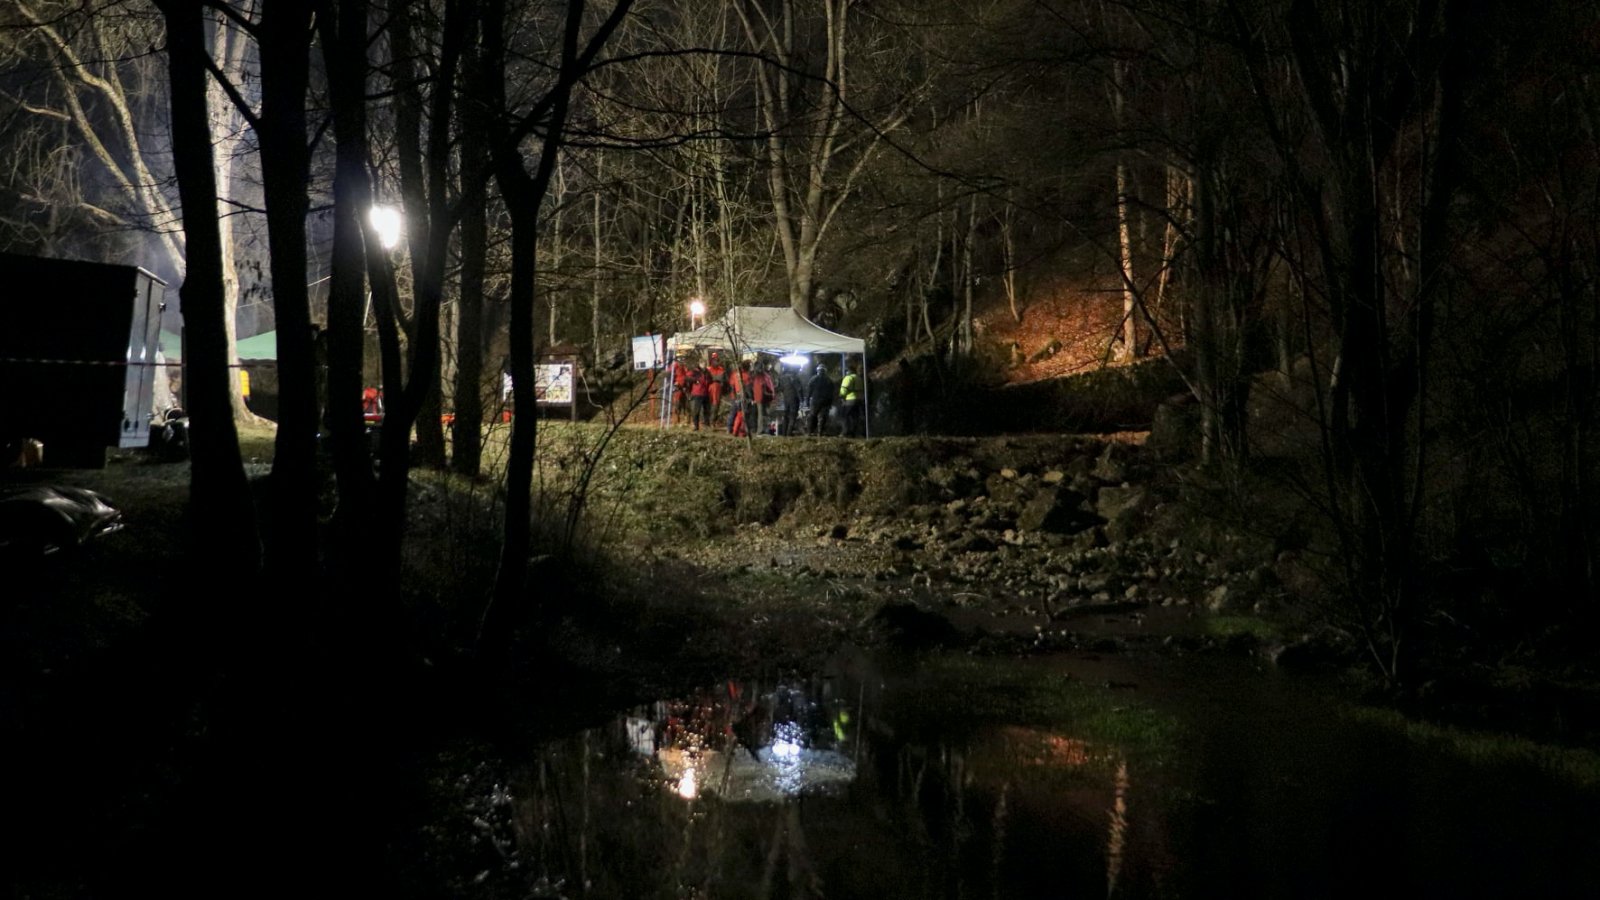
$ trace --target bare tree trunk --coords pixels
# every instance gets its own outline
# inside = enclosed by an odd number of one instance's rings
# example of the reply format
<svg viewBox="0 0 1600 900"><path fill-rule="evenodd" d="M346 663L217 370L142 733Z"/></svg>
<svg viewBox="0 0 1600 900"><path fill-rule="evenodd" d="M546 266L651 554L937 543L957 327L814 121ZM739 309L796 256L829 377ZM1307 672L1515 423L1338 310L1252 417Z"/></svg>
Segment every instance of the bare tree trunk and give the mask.
<svg viewBox="0 0 1600 900"><path fill-rule="evenodd" d="M178 217L160 187L162 181L153 174L135 106L116 68L116 54L106 51L112 42L115 17L90 14L82 23L61 21L33 10L30 0L12 0L10 5L28 25L27 34L36 39L57 64L46 67L59 91L59 105L37 107L18 103L19 110L69 122L87 156L101 165L117 190L154 233L174 272L180 276L185 270L182 234L169 227ZM94 49L80 53L79 40L84 40Z"/></svg>
<svg viewBox="0 0 1600 900"><path fill-rule="evenodd" d="M921 295L920 269L917 263L916 248L913 247L908 265L905 270L905 279L901 287L903 303L902 314L904 318L904 326L902 340L904 346L908 352L916 339L918 324L918 301Z"/></svg>
<svg viewBox="0 0 1600 900"><path fill-rule="evenodd" d="M863 124L860 131L846 134L845 123L856 121L856 113L850 108L851 90L848 61L851 0L823 0L822 67L819 80L826 86L808 113L799 113L793 100L796 82L806 80L798 67L806 54L798 51L806 41L799 33L793 0L780 0L776 13L747 0L735 5L750 50L770 55L777 65L758 64L756 69L757 109L766 138L762 146L775 228L788 272L790 306L803 315L812 315L816 253L833 218L850 193L854 181L886 136L908 119L914 97L909 91L877 122ZM841 178L838 168L848 166Z"/></svg>
<svg viewBox="0 0 1600 900"><path fill-rule="evenodd" d="M404 400L386 412L386 424L415 423L417 441L414 453L407 452L408 463L437 469L445 466L445 449L442 423L440 327L439 319L444 287L444 254L451 226L446 198L448 190L449 120L464 27L463 18L471 13L458 5L447 6L438 66L430 75L431 93L425 152L423 146L421 79L413 34L412 0L397 3L389 28L399 80L395 100L397 143L414 296L409 363L404 374ZM402 378L385 373L386 384L398 386Z"/></svg>
<svg viewBox="0 0 1600 900"><path fill-rule="evenodd" d="M963 311L960 324L961 346L962 355L969 356L974 352L974 337L973 308L975 275L973 270L974 248L976 243L977 209L976 195L969 199L969 212L966 232L962 243L961 270L961 287L963 299Z"/></svg>
<svg viewBox="0 0 1600 900"><path fill-rule="evenodd" d="M484 348L485 337L483 316L487 247L487 222L484 191L480 188L465 197L461 228L461 264L459 310L457 326L457 360L453 430L453 469L464 475L477 476L482 469L482 431L485 425Z"/></svg>
<svg viewBox="0 0 1600 900"><path fill-rule="evenodd" d="M1019 302L1015 232L1015 205L1007 198L1000 217L1000 226L1003 264L1004 268L1002 282L1013 320L1019 324L1024 320Z"/></svg>
<svg viewBox="0 0 1600 900"><path fill-rule="evenodd" d="M1310 113L1327 171L1311 175L1300 168L1301 149L1280 140L1280 152L1310 211L1337 342L1337 355L1329 382L1324 438L1329 505L1338 526L1352 612L1382 675L1394 686L1409 685L1417 659L1419 570L1416 527L1426 464L1422 413L1434 307L1446 247L1448 214L1457 186L1467 33L1477 22L1454 4L1425 0L1411 7L1406 42L1394 42L1395 24L1366 9L1355 15L1309 3L1292 5L1284 25L1294 67L1293 83ZM1393 230L1384 220L1388 167L1407 165L1412 122L1418 122L1438 158L1418 160L1425 186L1418 239L1422 257L1415 290L1396 305L1388 274L1397 269ZM1349 57L1369 58L1368 70L1379 75L1352 85L1345 77ZM1252 60L1258 99L1268 98L1260 52Z"/></svg>
<svg viewBox="0 0 1600 900"><path fill-rule="evenodd" d="M274 308L278 332L279 417L273 468L272 535L267 545L267 573L282 587L317 578L317 491L315 465L318 429L317 364L306 279L306 253L309 163L306 105L310 66L311 4L302 0L280 0L264 7L260 28L262 112L257 125L267 217Z"/></svg>
<svg viewBox="0 0 1600 900"><path fill-rule="evenodd" d="M1138 301L1133 258L1133 243L1130 225L1130 182L1124 153L1119 151L1115 167L1115 178L1119 252L1119 272L1123 289L1122 358L1133 359L1139 355L1137 308ZM1112 104L1115 125L1120 134L1125 128L1124 116L1126 63L1120 60L1113 63Z"/></svg>
<svg viewBox="0 0 1600 900"><path fill-rule="evenodd" d="M739 293L734 249L738 244L733 214L734 199L728 183L724 156L719 156L714 167L714 185L717 213L718 247L722 257L721 276L721 292L730 304Z"/></svg>
<svg viewBox="0 0 1600 900"><path fill-rule="evenodd" d="M443 469L446 463L443 423L443 409L441 391L443 375L443 345L432 354L436 370L429 380L432 386L422 395L416 419L416 429L417 439L413 456L416 465L426 468ZM442 341L447 329L443 327L441 318L441 325L434 329ZM438 315L443 316L443 299Z"/></svg>
<svg viewBox="0 0 1600 900"><path fill-rule="evenodd" d="M935 232L932 244L934 251L933 258L926 267L924 276L919 269L919 283L922 289L919 291L921 320L923 330L929 342L931 352L938 355L937 338L932 322L930 295L937 285L944 250L943 229L943 216L935 216ZM943 190L941 186L939 192L941 202Z"/></svg>
<svg viewBox="0 0 1600 900"><path fill-rule="evenodd" d="M325 419L332 446L338 494L331 548L337 582L351 600L366 595L362 583L375 533L373 508L375 481L362 410L367 265L363 226L371 201L367 172L366 111L366 4L357 0L342 0L335 11L321 10L317 19L329 84L329 94L335 139L334 228L328 302L328 368Z"/></svg>
<svg viewBox="0 0 1600 900"><path fill-rule="evenodd" d="M527 572L532 535L532 477L538 420L534 378L534 308L539 210L547 193L560 148L572 91L631 7L633 0L619 0L580 53L579 42L585 4L580 0L568 0L557 81L514 128L505 124L493 151L493 170L512 221L512 261L510 359L514 403L518 413L513 422L506 472L506 494L502 549L494 590L480 625L479 649L492 659L502 655L520 613L526 609ZM484 20L485 56L490 73L504 72L507 53L505 0L488 0ZM544 132L534 174L527 172L519 144L537 122ZM508 113L503 80L491 77L492 108Z"/></svg>
<svg viewBox="0 0 1600 900"><path fill-rule="evenodd" d="M1220 258L1221 250L1216 224L1217 215L1213 180L1207 170L1197 167L1197 209L1195 218L1197 283L1189 292L1190 343L1196 372L1194 381L1201 418L1201 461L1210 466L1223 458L1225 444L1218 400L1219 362L1220 349L1216 328L1216 309L1221 288Z"/></svg>
<svg viewBox="0 0 1600 900"><path fill-rule="evenodd" d="M1177 251L1179 237L1183 226L1190 220L1193 198L1192 180L1182 170L1176 160L1169 160L1165 170L1166 219L1162 239L1162 257L1154 294L1148 309L1154 317L1165 310L1167 290L1171 282Z"/></svg>
<svg viewBox="0 0 1600 900"><path fill-rule="evenodd" d="M526 608L527 572L532 534L532 468L538 428L537 396L534 388L535 356L533 295L536 288L536 226L526 221L537 216L537 198L528 195L534 186L517 157L515 174L505 170L505 165L497 166L497 177L512 213L509 358L514 414L506 467L506 508L500 562L493 593L480 626L479 645L484 652L497 657L509 641L519 613Z"/></svg>
<svg viewBox="0 0 1600 900"><path fill-rule="evenodd" d="M960 207L957 199L949 212L949 239L948 243L949 263L949 289L951 304L951 311L949 321L952 326L947 350L947 354L953 362L960 352L963 332L961 310L961 287L966 277L963 265L964 261L961 251Z"/></svg>
<svg viewBox="0 0 1600 900"><path fill-rule="evenodd" d="M1305 307L1303 273L1291 271L1286 274L1284 292L1285 296L1279 306L1275 324L1276 338L1274 343L1278 373L1286 379L1294 375L1297 321L1295 310Z"/></svg>
<svg viewBox="0 0 1600 900"><path fill-rule="evenodd" d="M235 251L237 240L235 225L237 218L231 209L219 219L223 274L226 338L233 369L229 383L229 401L236 420L241 424L261 421L249 408L243 394L243 380L237 354L237 314L240 291ZM207 96L218 199L232 199L234 192L233 177L245 132L244 124L221 86L221 78L212 78L207 80ZM243 83L247 40L220 11L209 14L212 20L212 59L224 78L235 84Z"/></svg>
<svg viewBox="0 0 1600 900"><path fill-rule="evenodd" d="M192 427L191 502L197 559L235 574L248 585L260 568L260 552L253 509L243 467L228 386L230 375L222 242L218 227L217 190L207 98L206 49L202 8L198 0L159 0L167 25L173 155L182 205L187 267L180 295L187 330L186 381Z"/></svg>
<svg viewBox="0 0 1600 900"><path fill-rule="evenodd" d="M455 416L452 427L452 468L463 475L476 477L481 473L486 400L484 364L485 340L484 297L488 242L488 211L489 145L492 130L481 40L469 34L466 43L465 79L469 90L461 105L460 149L462 174L459 317L457 323L457 364L454 391ZM481 23L473 22L473 27L481 30Z"/></svg>
<svg viewBox="0 0 1600 900"><path fill-rule="evenodd" d="M407 223L408 238L413 259L422 258L421 276L413 286L414 304L408 356L402 369L398 330L402 318L388 253L368 230L366 239L373 308L378 323L386 401L380 439L381 463L376 492L374 566L382 593L392 594L399 586L411 465L411 432L426 408L429 395L437 396L440 373L440 312L444 288L445 258L451 229L449 207L450 122L455 83L469 11L462 6L451 6L442 28L438 62L433 70L426 140L426 209L422 222ZM431 456L430 461L442 466L444 460ZM439 427L438 416L434 414L432 426Z"/></svg>
<svg viewBox="0 0 1600 900"><path fill-rule="evenodd" d="M558 156L552 182L554 193L554 208L550 230L550 238L541 244L542 261L541 270L560 272L564 264L565 250L565 210L567 185L564 161ZM548 324L543 345L549 347L558 343L558 317L561 292L546 287L543 294L547 308ZM598 346L594 349L598 355Z"/></svg>
<svg viewBox="0 0 1600 900"><path fill-rule="evenodd" d="M596 153L595 170L596 183L593 195L592 234L591 307L591 341L598 357L601 342L601 307L602 295L601 286L603 234L601 181L604 169L604 153Z"/></svg>

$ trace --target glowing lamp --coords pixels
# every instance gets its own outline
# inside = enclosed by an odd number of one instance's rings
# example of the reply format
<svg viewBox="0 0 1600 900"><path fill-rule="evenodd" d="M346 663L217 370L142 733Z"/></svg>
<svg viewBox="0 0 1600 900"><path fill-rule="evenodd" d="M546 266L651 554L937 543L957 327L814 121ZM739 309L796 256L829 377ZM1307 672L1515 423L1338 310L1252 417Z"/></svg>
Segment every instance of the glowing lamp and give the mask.
<svg viewBox="0 0 1600 900"><path fill-rule="evenodd" d="M379 240L385 250L391 250L398 246L402 232L402 217L398 209L387 206L373 206L369 212L369 223L377 234Z"/></svg>

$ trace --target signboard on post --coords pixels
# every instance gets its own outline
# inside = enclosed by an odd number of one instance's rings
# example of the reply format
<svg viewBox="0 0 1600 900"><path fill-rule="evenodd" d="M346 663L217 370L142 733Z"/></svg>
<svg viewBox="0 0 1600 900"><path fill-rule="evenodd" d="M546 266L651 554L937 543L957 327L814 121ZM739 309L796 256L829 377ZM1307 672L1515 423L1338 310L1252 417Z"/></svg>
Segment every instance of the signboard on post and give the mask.
<svg viewBox="0 0 1600 900"><path fill-rule="evenodd" d="M633 369L637 370L654 369L663 367L666 360L665 335L646 335L632 337L632 353Z"/></svg>
<svg viewBox="0 0 1600 900"><path fill-rule="evenodd" d="M573 364L569 362L540 364L535 367L535 392L538 403L542 405L572 405L574 396L573 387Z"/></svg>

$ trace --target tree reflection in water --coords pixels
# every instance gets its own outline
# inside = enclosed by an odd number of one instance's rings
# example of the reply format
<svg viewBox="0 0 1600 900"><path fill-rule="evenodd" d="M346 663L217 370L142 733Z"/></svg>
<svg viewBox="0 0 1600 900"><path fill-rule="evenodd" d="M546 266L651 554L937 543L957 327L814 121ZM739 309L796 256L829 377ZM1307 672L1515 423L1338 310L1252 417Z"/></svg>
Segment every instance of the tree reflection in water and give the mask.
<svg viewBox="0 0 1600 900"><path fill-rule="evenodd" d="M560 886L561 896L698 897L822 897L1033 896L1092 886L1095 891L1117 886L1126 849L1127 762L1115 751L1057 731L1013 725L945 728L953 733L932 732L884 707L878 684L821 677L775 684L733 680L698 693L629 710L610 725L542 746L516 792L521 877ZM1109 840L1104 825L1108 808L1113 822Z"/></svg>

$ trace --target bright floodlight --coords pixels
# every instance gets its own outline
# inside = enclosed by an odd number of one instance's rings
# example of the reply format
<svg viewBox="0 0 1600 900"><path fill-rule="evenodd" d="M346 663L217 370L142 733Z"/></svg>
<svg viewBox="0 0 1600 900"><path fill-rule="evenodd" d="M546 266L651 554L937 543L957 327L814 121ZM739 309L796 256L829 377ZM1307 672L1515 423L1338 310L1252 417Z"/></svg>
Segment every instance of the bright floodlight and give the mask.
<svg viewBox="0 0 1600 900"><path fill-rule="evenodd" d="M689 310L692 316L697 317L703 316L706 311L705 303L698 299L694 299L689 305Z"/></svg>
<svg viewBox="0 0 1600 900"><path fill-rule="evenodd" d="M392 250L399 244L402 231L402 218L398 209L386 206L373 206L369 213L369 222L377 233L380 242L386 250Z"/></svg>
<svg viewBox="0 0 1600 900"><path fill-rule="evenodd" d="M790 354L780 357L779 363L793 367L803 367L808 361L808 357L803 354Z"/></svg>

